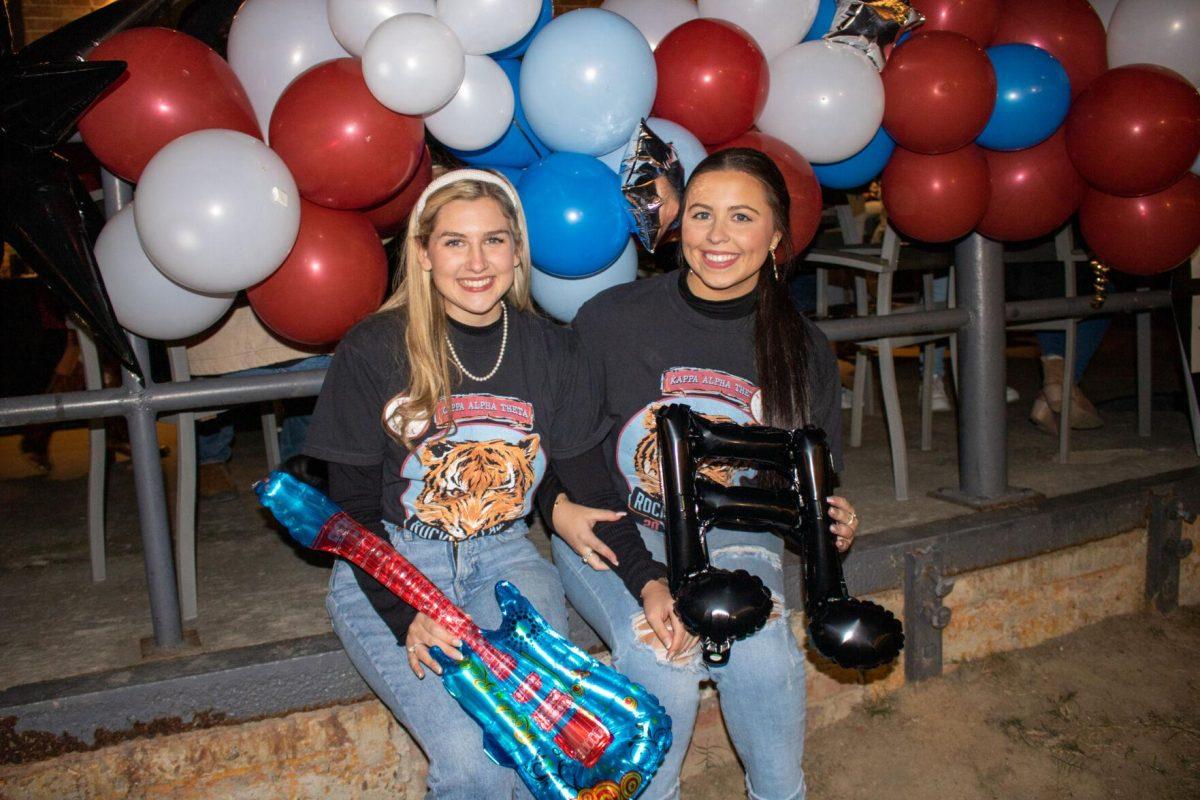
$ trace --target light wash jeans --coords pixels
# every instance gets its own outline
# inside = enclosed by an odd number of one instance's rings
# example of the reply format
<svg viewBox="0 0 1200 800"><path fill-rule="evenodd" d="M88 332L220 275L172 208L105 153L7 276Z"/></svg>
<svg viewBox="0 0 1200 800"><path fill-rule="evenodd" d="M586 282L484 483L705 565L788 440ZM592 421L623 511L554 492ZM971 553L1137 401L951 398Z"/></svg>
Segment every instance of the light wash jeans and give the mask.
<svg viewBox="0 0 1200 800"><path fill-rule="evenodd" d="M227 463L232 457L232 444L234 437L234 425L229 414L223 413L214 420L199 423L196 444L198 464ZM285 461L292 456L299 454L305 443L311 415L288 415L282 421L279 439L281 461ZM317 355L282 366L265 366L230 373L222 377L263 375L328 368L331 361L331 355Z"/></svg>
<svg viewBox="0 0 1200 800"><path fill-rule="evenodd" d="M711 678L717 687L724 720L746 772L747 791L753 800L798 800L805 796L802 760L805 727L806 693L803 657L787 623L787 615L771 620L759 633L733 644L730 661L725 667L707 668L697 655L691 664L681 667L662 663L654 652L635 635L632 622L643 611L613 571L596 571L585 565L561 538L553 537L554 557L570 602L610 646L614 667L655 694L672 718L674 742L656 776L642 796L642 800L671 800L680 796L679 775L696 720L701 681ZM730 570L743 569L761 578L781 606L783 597L782 540L770 534L715 530L707 536L712 565ZM642 529L643 538L654 557L665 563L663 534Z"/></svg>
<svg viewBox="0 0 1200 800"><path fill-rule="evenodd" d="M334 567L326 604L334 629L359 673L416 741L430 761L427 800L476 800L480 798L532 798L515 771L495 765L483 750L481 729L445 690L439 677L427 667L425 680L418 680L409 667L406 651L367 600L347 562L339 561ZM502 534L465 540L456 548L448 541L422 539L399 527L387 525L392 545L484 629L497 628L501 618L494 594L494 585L503 578L512 582L556 630L565 635L568 629L563 590L555 568L538 554L523 521Z"/></svg>

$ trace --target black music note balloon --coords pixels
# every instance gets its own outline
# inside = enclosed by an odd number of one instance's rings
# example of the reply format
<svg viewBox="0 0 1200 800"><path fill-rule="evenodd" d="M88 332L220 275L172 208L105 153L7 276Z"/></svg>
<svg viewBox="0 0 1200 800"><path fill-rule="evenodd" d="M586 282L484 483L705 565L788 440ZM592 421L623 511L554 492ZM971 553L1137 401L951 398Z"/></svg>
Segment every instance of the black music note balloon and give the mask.
<svg viewBox="0 0 1200 800"><path fill-rule="evenodd" d="M771 532L791 540L799 546L804 562L803 585L810 639L819 652L844 667L867 669L894 660L904 643L900 622L882 606L849 597L830 528L826 501L836 481L824 432L812 427L791 431L763 426L746 426L708 421L682 404L660 407L656 415L665 515L669 580L677 611L687 630L700 637L704 660L715 667L728 663L732 643L759 631L767 622L772 604L770 592L759 578L743 570L732 572L711 566L704 536L711 527ZM722 486L697 477L697 462L704 458L734 459L780 473L787 487L782 489L746 486Z"/></svg>

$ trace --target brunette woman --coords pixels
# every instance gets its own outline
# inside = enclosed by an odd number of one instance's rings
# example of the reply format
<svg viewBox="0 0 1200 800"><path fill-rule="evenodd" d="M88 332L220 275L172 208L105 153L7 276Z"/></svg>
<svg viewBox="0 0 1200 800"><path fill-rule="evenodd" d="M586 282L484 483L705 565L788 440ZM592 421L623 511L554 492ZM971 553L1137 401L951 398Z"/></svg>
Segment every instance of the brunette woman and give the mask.
<svg viewBox="0 0 1200 800"><path fill-rule="evenodd" d="M557 495L553 511L555 559L570 601L611 646L614 666L655 693L673 718L674 745L644 796L648 800L679 797L679 772L696 717L700 681L712 678L718 689L724 719L745 769L750 798L788 800L805 796L801 764L805 714L804 658L787 622L782 571L782 541L771 534L710 530L706 539L711 562L719 568L746 570L760 577L774 594L776 609L764 630L736 644L729 665L708 670L683 630L654 636L640 614L628 575L645 574L643 550L647 547L664 575L661 492L652 412L662 404L680 402L713 419L793 428L812 423L826 430L840 470L841 450L840 387L835 359L823 334L792 307L787 289L791 262L787 191L782 175L768 157L753 149L730 149L711 155L694 170L684 195L679 270L609 289L584 305L574 323L586 353L605 381L604 412L611 426L604 445L612 483L640 530L641 543L630 543L618 527L590 527L613 516L571 502L598 503L569 489ZM845 498L829 498L839 550L848 548L858 525L857 514ZM727 484L755 479L753 473L737 463L713 463L702 468L706 478Z"/></svg>

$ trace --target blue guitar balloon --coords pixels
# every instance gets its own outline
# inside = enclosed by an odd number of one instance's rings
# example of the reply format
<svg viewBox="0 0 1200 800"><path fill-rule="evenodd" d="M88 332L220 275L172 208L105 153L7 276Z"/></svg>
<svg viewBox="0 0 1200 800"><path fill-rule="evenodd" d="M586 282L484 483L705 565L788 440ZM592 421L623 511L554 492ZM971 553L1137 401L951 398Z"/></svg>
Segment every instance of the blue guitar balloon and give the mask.
<svg viewBox="0 0 1200 800"><path fill-rule="evenodd" d="M464 659L453 662L438 647L430 650L441 666L444 687L483 730L483 747L495 763L515 770L538 800L624 800L639 797L657 770L671 742L671 720L658 700L643 687L593 658L553 630L512 584L503 580L494 588L503 619L495 631L482 631L427 578L383 540L353 521L322 493L285 473L275 472L255 487L261 501L302 545L346 558L462 640Z"/></svg>

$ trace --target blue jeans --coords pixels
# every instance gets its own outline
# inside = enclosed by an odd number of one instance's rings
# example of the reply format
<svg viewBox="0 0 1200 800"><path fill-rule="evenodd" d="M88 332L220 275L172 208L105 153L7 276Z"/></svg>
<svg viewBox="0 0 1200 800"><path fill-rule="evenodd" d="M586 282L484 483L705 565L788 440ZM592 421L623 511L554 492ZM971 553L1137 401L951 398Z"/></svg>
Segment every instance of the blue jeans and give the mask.
<svg viewBox="0 0 1200 800"><path fill-rule="evenodd" d="M408 665L407 654L361 590L349 565L341 560L334 567L326 604L334 629L359 673L421 747L429 760L427 800L471 800L482 797L525 800L532 797L514 771L495 764L483 751L481 729L444 689L440 679L427 668L425 680L418 680ZM407 530L388 525L392 545L484 629L497 628L501 618L494 596L494 585L503 578L511 581L556 630L565 634L568 628L563 589L555 568L538 554L523 522L499 535L469 539L455 547L448 541L421 539Z"/></svg>
<svg viewBox="0 0 1200 800"><path fill-rule="evenodd" d="M747 789L751 800L796 800L805 796L802 762L806 706L804 659L791 632L786 613L772 620L758 633L734 644L728 666L708 669L697 656L684 667L666 663L634 633L633 622L643 611L613 571L596 571L586 566L562 539L553 537L554 558L569 601L611 647L614 667L658 696L673 720L674 743L643 796L644 800L679 798L679 775L697 717L701 680L712 679L717 686L724 721L746 772ZM714 530L707 537L711 564L729 570L744 569L762 578L781 607L783 601L782 540L770 534ZM656 560L665 561L663 534L642 530L643 538Z"/></svg>
<svg viewBox="0 0 1200 800"><path fill-rule="evenodd" d="M1110 317L1080 320L1076 327L1076 350L1073 371L1073 382L1078 385L1087 367L1098 349L1111 321ZM1043 357L1054 356L1064 357L1066 336L1064 331L1038 331L1037 337Z"/></svg>
<svg viewBox="0 0 1200 800"><path fill-rule="evenodd" d="M931 300L935 303L944 303L948 300L949 288L949 275L944 275L932 279L932 295ZM933 362L932 368L934 377L942 377L944 373L944 353L945 347L942 343L942 340L938 340L934 347L932 358ZM919 356L919 362L923 372L925 365L925 350L922 346Z"/></svg>
<svg viewBox="0 0 1200 800"><path fill-rule="evenodd" d="M224 414L216 418L214 426L200 423L196 445L198 464L227 463L232 455L231 447L234 437L234 425L229 416ZM279 437L280 457L284 461L300 452L304 446L311 415L289 415L283 420ZM331 359L331 355L318 355L282 366L267 366L230 373L223 377L263 375L328 368Z"/></svg>

